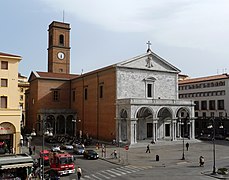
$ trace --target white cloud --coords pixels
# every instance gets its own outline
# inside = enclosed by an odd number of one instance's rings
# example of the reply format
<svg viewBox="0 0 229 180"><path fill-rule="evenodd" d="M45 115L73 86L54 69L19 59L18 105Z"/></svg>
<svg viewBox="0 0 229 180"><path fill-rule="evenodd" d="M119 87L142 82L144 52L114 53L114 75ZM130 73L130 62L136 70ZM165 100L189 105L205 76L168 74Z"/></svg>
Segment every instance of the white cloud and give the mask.
<svg viewBox="0 0 229 180"><path fill-rule="evenodd" d="M229 39L228 34L229 27L228 23L229 17L229 2L226 0L164 0L160 1L152 0L63 0L42 0L56 10L65 10L65 12L73 14L75 17L92 24L97 25L109 31L124 32L136 32L147 33L155 39L168 45L177 46L182 46L200 48L216 48L215 46L220 44L225 46Z"/></svg>

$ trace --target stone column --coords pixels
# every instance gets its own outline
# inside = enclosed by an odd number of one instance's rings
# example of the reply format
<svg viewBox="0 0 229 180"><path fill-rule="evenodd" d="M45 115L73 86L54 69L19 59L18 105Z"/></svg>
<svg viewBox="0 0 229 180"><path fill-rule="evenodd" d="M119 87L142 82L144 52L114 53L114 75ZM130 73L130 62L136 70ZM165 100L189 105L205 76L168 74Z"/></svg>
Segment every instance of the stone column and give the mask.
<svg viewBox="0 0 229 180"><path fill-rule="evenodd" d="M172 125L173 129L172 136L172 140L176 140L176 131L177 133L176 126L176 120L172 120L173 127Z"/></svg>
<svg viewBox="0 0 229 180"><path fill-rule="evenodd" d="M155 143L158 139L157 134L157 130L158 120L154 120L153 123L153 139Z"/></svg>
<svg viewBox="0 0 229 180"><path fill-rule="evenodd" d="M130 144L138 143L137 142L137 119L133 118L131 118L130 121L130 132L129 130L130 134L130 137L128 138L130 142Z"/></svg>
<svg viewBox="0 0 229 180"><path fill-rule="evenodd" d="M190 130L189 128L190 134L189 133L190 139L195 139L195 120L191 119L190 120Z"/></svg>

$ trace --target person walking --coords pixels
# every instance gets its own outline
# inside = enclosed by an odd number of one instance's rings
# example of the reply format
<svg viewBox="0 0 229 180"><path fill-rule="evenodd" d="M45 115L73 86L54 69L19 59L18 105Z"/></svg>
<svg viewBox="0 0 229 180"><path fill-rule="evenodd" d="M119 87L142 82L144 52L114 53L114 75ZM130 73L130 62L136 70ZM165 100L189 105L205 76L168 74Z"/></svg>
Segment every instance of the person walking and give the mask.
<svg viewBox="0 0 229 180"><path fill-rule="evenodd" d="M114 158L117 159L117 152L118 151L114 150Z"/></svg>
<svg viewBox="0 0 229 180"><path fill-rule="evenodd" d="M147 152L151 153L150 152L149 143L147 146L146 153L149 153Z"/></svg>
<svg viewBox="0 0 229 180"><path fill-rule="evenodd" d="M33 147L33 153L35 156L35 149L36 149L34 145Z"/></svg>
<svg viewBox="0 0 229 180"><path fill-rule="evenodd" d="M32 149L30 145L29 147L29 154L31 157L32 153Z"/></svg>
<svg viewBox="0 0 229 180"><path fill-rule="evenodd" d="M82 170L78 165L77 172L78 180L80 180L80 179L82 175Z"/></svg>
<svg viewBox="0 0 229 180"><path fill-rule="evenodd" d="M189 147L189 143L187 141L186 145L186 149L188 152Z"/></svg>

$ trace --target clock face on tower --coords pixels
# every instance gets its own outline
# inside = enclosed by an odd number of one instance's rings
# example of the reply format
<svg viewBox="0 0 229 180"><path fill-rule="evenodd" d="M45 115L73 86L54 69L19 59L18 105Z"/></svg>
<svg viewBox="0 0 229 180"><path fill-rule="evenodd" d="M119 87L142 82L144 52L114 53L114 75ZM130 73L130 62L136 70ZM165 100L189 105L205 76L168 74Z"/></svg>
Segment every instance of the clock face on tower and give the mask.
<svg viewBox="0 0 229 180"><path fill-rule="evenodd" d="M58 52L57 57L61 60L63 60L65 58L65 54L62 52Z"/></svg>

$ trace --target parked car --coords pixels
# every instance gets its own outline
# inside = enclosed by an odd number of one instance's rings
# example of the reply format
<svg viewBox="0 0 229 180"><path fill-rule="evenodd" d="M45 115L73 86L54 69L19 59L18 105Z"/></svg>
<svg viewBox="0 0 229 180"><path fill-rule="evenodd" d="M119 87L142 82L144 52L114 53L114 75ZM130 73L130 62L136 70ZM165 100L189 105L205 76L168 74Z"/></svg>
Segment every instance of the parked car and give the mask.
<svg viewBox="0 0 229 180"><path fill-rule="evenodd" d="M221 134L216 134L215 137L215 139L222 140L226 139L224 138L226 137Z"/></svg>
<svg viewBox="0 0 229 180"><path fill-rule="evenodd" d="M202 140L212 140L212 138L210 134L204 134L200 136L199 139Z"/></svg>
<svg viewBox="0 0 229 180"><path fill-rule="evenodd" d="M82 145L78 144L74 146L73 151L75 154L82 155L84 153L85 149L86 148Z"/></svg>
<svg viewBox="0 0 229 180"><path fill-rule="evenodd" d="M52 153L53 152L60 151L60 146L58 145L53 145L51 148Z"/></svg>
<svg viewBox="0 0 229 180"><path fill-rule="evenodd" d="M61 150L72 150L73 149L73 145L71 144L62 144L60 147Z"/></svg>
<svg viewBox="0 0 229 180"><path fill-rule="evenodd" d="M84 158L89 159L98 159L99 157L98 153L96 151L92 150L85 150L83 154Z"/></svg>

